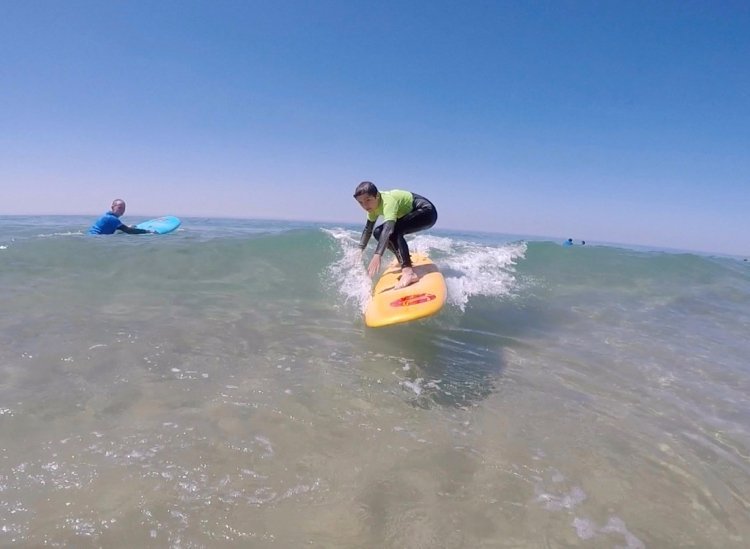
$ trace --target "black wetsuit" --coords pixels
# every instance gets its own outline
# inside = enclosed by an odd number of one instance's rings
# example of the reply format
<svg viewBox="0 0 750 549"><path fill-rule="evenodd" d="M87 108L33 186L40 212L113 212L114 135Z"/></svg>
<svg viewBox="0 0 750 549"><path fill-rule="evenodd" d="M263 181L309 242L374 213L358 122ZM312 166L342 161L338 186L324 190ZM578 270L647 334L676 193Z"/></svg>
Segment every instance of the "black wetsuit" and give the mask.
<svg viewBox="0 0 750 549"><path fill-rule="evenodd" d="M374 254L382 255L386 247L396 255L402 267L412 267L408 246L403 235L427 229L433 226L437 220L438 215L435 207L428 199L412 192L413 199L411 211L395 221L389 220L376 227L374 221L367 221L360 240L360 248L364 250L372 234L379 241Z"/></svg>

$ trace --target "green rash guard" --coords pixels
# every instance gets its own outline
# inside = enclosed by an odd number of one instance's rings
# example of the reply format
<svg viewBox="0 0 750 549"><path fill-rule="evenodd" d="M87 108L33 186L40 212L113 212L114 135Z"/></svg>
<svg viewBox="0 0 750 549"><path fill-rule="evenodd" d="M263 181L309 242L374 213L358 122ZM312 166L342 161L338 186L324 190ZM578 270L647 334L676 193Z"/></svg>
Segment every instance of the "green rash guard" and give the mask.
<svg viewBox="0 0 750 549"><path fill-rule="evenodd" d="M368 221L376 221L381 214L385 221L395 221L410 212L413 206L413 196L411 192L402 190L391 190L389 191L380 191L381 199L378 208L367 214Z"/></svg>

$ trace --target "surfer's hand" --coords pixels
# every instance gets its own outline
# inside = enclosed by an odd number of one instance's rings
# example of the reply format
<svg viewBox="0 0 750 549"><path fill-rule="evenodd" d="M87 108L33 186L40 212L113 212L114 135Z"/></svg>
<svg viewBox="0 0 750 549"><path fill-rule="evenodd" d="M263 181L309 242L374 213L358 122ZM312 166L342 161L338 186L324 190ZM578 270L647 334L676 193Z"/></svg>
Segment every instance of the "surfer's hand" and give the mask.
<svg viewBox="0 0 750 549"><path fill-rule="evenodd" d="M375 276L380 270L381 256L378 254L374 254L368 268L368 273L371 278Z"/></svg>

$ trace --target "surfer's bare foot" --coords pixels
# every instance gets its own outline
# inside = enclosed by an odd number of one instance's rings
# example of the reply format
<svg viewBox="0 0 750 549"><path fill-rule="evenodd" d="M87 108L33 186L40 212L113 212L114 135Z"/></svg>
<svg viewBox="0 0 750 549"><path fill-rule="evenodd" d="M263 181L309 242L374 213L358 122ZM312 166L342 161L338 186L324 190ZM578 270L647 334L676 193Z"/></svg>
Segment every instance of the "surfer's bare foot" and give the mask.
<svg viewBox="0 0 750 549"><path fill-rule="evenodd" d="M394 287L396 289L403 288L417 282L419 278L416 273L414 273L413 269L405 266L402 270L402 274L399 280Z"/></svg>

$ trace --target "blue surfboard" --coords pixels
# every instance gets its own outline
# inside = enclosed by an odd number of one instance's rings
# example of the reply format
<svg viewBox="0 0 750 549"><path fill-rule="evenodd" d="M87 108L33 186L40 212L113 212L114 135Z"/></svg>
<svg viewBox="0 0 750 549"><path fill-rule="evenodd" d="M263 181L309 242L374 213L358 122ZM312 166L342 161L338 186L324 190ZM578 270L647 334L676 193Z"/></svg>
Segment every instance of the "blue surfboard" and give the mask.
<svg viewBox="0 0 750 549"><path fill-rule="evenodd" d="M175 230L182 224L179 218L172 216L165 216L162 217L142 222L136 225L136 228L148 230L157 232L159 234L165 234Z"/></svg>

